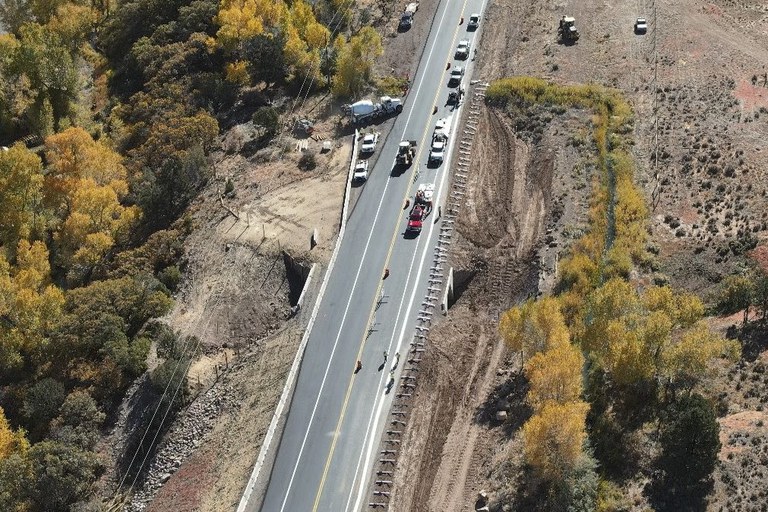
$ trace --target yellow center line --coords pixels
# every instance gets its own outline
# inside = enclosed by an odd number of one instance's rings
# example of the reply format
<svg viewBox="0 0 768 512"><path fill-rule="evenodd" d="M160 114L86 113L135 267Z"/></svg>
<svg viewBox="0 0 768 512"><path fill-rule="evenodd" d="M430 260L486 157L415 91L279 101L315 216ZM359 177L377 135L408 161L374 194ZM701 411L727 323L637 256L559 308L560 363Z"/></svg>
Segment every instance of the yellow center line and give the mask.
<svg viewBox="0 0 768 512"><path fill-rule="evenodd" d="M349 382L338 421L333 435L333 439L325 465L312 510L317 511L340 431L353 387L355 374L353 372ZM431 123L426 123L425 128L412 164L413 168L410 175L410 181L400 205L404 205L410 195L411 185L414 181L418 170L420 157ZM384 270L388 267L395 242L399 233L403 215L408 210L404 209L398 217L398 221L390 242L384 266L378 275L383 276ZM383 279L380 279L368 317L367 327L371 325L375 313L379 295L383 286ZM367 328L361 340L356 360L361 360L368 334ZM437 88L432 104L437 106L437 101L442 88ZM457 25L452 40L455 41L461 25ZM468 0L464 0L461 12L462 18ZM451 53L454 47L451 46ZM449 62L451 54L449 52Z"/></svg>

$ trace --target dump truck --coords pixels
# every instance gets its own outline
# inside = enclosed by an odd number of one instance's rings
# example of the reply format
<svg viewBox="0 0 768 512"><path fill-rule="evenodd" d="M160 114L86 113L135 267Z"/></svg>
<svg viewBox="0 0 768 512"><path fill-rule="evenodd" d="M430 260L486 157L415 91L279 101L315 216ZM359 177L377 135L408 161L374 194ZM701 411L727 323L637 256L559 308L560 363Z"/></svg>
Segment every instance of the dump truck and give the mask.
<svg viewBox="0 0 768 512"><path fill-rule="evenodd" d="M371 100L365 100L359 101L350 105L344 105L342 108L343 112L351 117L353 123L363 123L391 115L401 113L403 109L403 103L401 99L384 96L379 99L379 103Z"/></svg>
<svg viewBox="0 0 768 512"><path fill-rule="evenodd" d="M575 26L575 18L567 15L563 15L559 22L558 35L560 40L565 43L571 43L577 41L580 36L578 31Z"/></svg>
<svg viewBox="0 0 768 512"><path fill-rule="evenodd" d="M398 152L396 158L396 165L404 167L409 167L412 163L415 156L415 149L418 141L412 140L405 140L401 141L398 147Z"/></svg>
<svg viewBox="0 0 768 512"><path fill-rule="evenodd" d="M407 5L404 11L401 16L399 24L399 29L404 30L408 30L412 26L413 20L415 14L418 9L418 2L412 2Z"/></svg>

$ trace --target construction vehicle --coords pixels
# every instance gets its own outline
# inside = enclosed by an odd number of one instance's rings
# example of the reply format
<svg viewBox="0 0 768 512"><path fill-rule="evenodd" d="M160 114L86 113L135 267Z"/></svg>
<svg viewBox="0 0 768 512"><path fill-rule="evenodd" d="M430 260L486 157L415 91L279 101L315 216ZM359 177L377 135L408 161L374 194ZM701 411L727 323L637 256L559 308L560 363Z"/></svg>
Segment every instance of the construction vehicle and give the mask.
<svg viewBox="0 0 768 512"><path fill-rule="evenodd" d="M401 141L398 147L398 152L396 158L396 165L404 167L409 167L412 163L415 156L415 149L417 145L417 141L413 140L405 140Z"/></svg>
<svg viewBox="0 0 768 512"><path fill-rule="evenodd" d="M399 29L405 31L411 28L413 21L414 16L419 6L418 2L412 2L407 5L406 8L402 14L399 24Z"/></svg>
<svg viewBox="0 0 768 512"><path fill-rule="evenodd" d="M295 132L308 136L312 135L314 131L314 127L313 123L309 120L305 119L302 119L295 122L294 129Z"/></svg>
<svg viewBox="0 0 768 512"><path fill-rule="evenodd" d="M577 42L580 36L578 31L575 26L575 18L570 16L563 15L559 23L558 34L559 40L565 43L572 43Z"/></svg>
<svg viewBox="0 0 768 512"><path fill-rule="evenodd" d="M371 100L365 100L359 101L350 105L344 105L341 110L352 119L353 123L364 123L394 114L398 114L402 112L403 108L403 103L401 99L384 96L379 99L379 103Z"/></svg>
<svg viewBox="0 0 768 512"><path fill-rule="evenodd" d="M423 222L431 212L433 207L432 198L434 190L434 184L421 184L417 190L413 207L409 215L408 223L406 229L406 234L417 236L421 231L423 226Z"/></svg>

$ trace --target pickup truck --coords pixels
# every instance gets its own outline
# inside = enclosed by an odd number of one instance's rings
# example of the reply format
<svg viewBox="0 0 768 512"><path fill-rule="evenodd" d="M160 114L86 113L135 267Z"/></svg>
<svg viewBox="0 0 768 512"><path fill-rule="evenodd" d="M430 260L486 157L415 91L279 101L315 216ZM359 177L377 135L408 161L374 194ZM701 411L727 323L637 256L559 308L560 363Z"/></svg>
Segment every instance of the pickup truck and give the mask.
<svg viewBox="0 0 768 512"><path fill-rule="evenodd" d="M418 2L413 2L408 4L406 8L402 14L399 24L399 29L403 30L407 30L411 27L413 22L413 18L415 14L418 9Z"/></svg>

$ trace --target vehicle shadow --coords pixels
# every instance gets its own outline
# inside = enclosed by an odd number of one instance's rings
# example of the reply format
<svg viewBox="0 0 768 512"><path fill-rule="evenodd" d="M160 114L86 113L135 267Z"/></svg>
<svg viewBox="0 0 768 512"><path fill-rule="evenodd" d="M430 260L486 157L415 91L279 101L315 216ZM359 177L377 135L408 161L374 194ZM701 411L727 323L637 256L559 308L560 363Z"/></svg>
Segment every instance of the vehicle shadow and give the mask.
<svg viewBox="0 0 768 512"><path fill-rule="evenodd" d="M391 170L390 175L390 177L396 178L402 176L408 168L404 166L400 165L394 165Z"/></svg>

